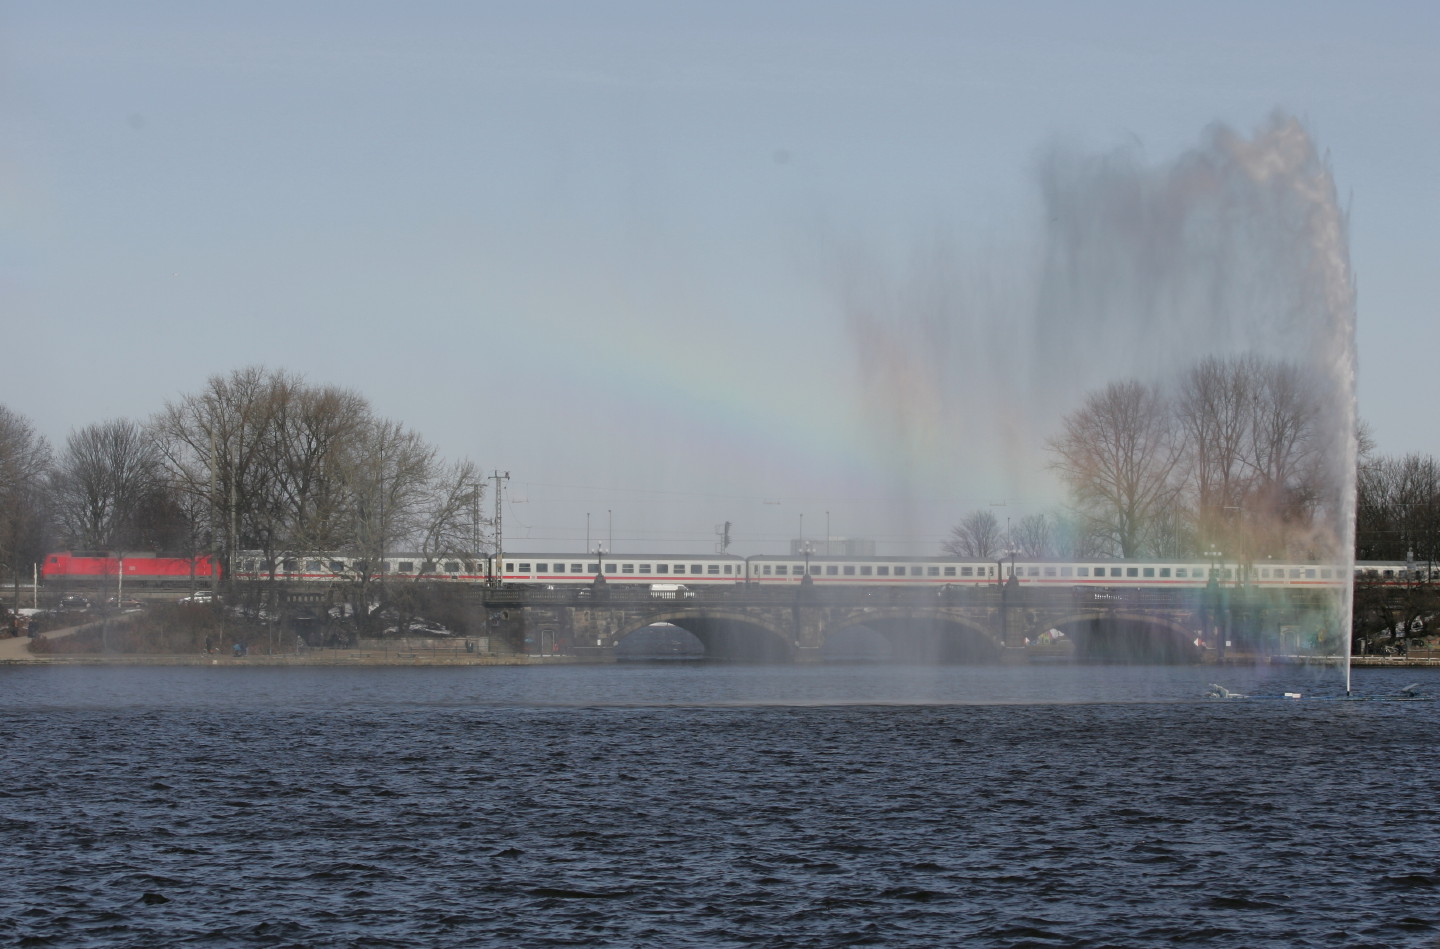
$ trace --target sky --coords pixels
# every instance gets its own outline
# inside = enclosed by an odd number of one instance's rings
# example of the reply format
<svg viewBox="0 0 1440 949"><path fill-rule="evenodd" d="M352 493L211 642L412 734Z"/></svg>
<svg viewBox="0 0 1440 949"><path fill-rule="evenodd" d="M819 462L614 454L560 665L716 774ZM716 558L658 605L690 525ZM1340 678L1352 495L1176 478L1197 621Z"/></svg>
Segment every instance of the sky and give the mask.
<svg viewBox="0 0 1440 949"><path fill-rule="evenodd" d="M1075 352L1072 367L1022 372L1034 269L1051 208L1041 196L1046 156L1123 156L1141 169L1167 168L1221 125L1249 137L1278 112L1299 119L1328 163L1347 222L1356 296L1359 411L1385 454L1440 453L1440 420L1426 398L1440 341L1440 56L1440 8L1425 3L1151 3L773 2L57 3L0 0L0 284L8 351L0 398L60 447L72 429L117 417L144 419L214 375L256 363L362 392L379 412L421 431L446 456L510 474L502 507L507 550L709 552L727 520L737 554L781 552L794 537L868 537L887 553L932 552L965 513L982 507L1015 519L1060 503L1042 444L1058 422L1033 406L1076 398L1107 370L1132 371L1148 357ZM945 346L888 333L929 311L944 312ZM1162 312L1144 328L1152 346L1193 349Z"/></svg>

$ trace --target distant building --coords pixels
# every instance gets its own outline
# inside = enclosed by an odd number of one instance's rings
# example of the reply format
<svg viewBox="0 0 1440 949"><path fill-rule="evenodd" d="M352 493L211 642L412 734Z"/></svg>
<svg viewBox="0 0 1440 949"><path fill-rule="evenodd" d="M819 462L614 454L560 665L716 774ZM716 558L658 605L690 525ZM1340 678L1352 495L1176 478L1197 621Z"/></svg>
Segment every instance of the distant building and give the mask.
<svg viewBox="0 0 1440 949"><path fill-rule="evenodd" d="M807 547L811 556L821 557L828 556L859 558L875 556L875 543L874 539L833 537L824 539L793 539L790 543L790 555L795 556L803 556Z"/></svg>

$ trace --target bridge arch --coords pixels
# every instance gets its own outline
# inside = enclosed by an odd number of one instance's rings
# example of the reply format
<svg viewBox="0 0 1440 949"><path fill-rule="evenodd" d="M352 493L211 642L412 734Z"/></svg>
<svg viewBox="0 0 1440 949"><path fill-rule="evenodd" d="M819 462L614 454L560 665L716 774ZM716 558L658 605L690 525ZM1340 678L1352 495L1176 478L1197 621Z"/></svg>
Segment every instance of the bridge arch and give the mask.
<svg viewBox="0 0 1440 949"><path fill-rule="evenodd" d="M1001 661L1005 645L994 631L966 616L941 609L928 610L900 607L871 607L832 618L821 630L821 657L833 660L862 657L855 654L861 649L869 653L862 658L901 663L984 663Z"/></svg>
<svg viewBox="0 0 1440 949"><path fill-rule="evenodd" d="M1083 661L1154 663L1183 663L1199 661L1203 652L1194 642L1197 632L1179 619L1154 613L1101 610L1087 610L1063 617L1046 619L1043 629L1033 629L1029 635L1032 642L1045 630L1058 629L1073 644L1074 658Z"/></svg>
<svg viewBox="0 0 1440 949"><path fill-rule="evenodd" d="M614 646L627 636L641 629L667 622L688 632L702 644L706 659L763 662L783 662L795 659L795 644L789 632L777 628L764 617L741 611L676 607L651 611L632 617L611 636L607 645Z"/></svg>

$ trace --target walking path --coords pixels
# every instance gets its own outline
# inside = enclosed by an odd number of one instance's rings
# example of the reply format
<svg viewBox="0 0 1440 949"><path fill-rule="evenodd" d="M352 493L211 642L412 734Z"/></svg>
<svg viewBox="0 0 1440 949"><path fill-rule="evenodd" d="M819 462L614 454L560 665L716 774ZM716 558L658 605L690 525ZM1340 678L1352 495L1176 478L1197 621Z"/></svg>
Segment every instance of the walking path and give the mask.
<svg viewBox="0 0 1440 949"><path fill-rule="evenodd" d="M0 638L0 661L37 658L28 648L30 640L26 634L14 637ZM79 630L82 626L73 626L40 633L38 638L61 638L71 635Z"/></svg>

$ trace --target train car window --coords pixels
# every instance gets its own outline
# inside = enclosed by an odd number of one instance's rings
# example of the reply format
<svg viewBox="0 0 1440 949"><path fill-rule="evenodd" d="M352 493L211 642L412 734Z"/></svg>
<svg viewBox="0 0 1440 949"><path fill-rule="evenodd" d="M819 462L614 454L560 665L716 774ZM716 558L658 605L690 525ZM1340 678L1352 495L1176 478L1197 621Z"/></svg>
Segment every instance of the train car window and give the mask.
<svg viewBox="0 0 1440 949"><path fill-rule="evenodd" d="M1333 573L1331 569L1327 568L1321 570L1321 575L1322 579L1333 579Z"/></svg>
<svg viewBox="0 0 1440 949"><path fill-rule="evenodd" d="M1305 575L1307 579L1316 579L1316 570L1312 568L1307 569Z"/></svg>
<svg viewBox="0 0 1440 949"><path fill-rule="evenodd" d="M853 565L846 565L843 569L844 575L851 576L855 575L856 569Z"/></svg>
<svg viewBox="0 0 1440 949"><path fill-rule="evenodd" d="M1034 577L1038 577L1040 573L1039 568L1033 566L1028 568L1026 572L1028 576Z"/></svg>
<svg viewBox="0 0 1440 949"><path fill-rule="evenodd" d="M399 562L399 571L403 573L414 573L414 562L410 561Z"/></svg>
<svg viewBox="0 0 1440 949"><path fill-rule="evenodd" d="M639 564L639 574L649 574L652 572L651 568L652 564Z"/></svg>
<svg viewBox="0 0 1440 949"><path fill-rule="evenodd" d="M718 564L709 564L707 572L711 575L718 575L720 571Z"/></svg>
<svg viewBox="0 0 1440 949"><path fill-rule="evenodd" d="M545 563L540 563L536 565L535 573L549 573L549 565Z"/></svg>
<svg viewBox="0 0 1440 949"><path fill-rule="evenodd" d="M956 576L956 568L953 566L947 566L943 568L943 572L944 576L952 577Z"/></svg>
<svg viewBox="0 0 1440 949"><path fill-rule="evenodd" d="M1072 567L1065 566L1060 568L1060 575L1063 577L1068 578L1072 576Z"/></svg>
<svg viewBox="0 0 1440 949"><path fill-rule="evenodd" d="M616 575L617 569L614 564L610 564L605 567L605 574L610 575Z"/></svg>
<svg viewBox="0 0 1440 949"><path fill-rule="evenodd" d="M872 566L865 565L860 567L860 576L872 576Z"/></svg>
<svg viewBox="0 0 1440 949"><path fill-rule="evenodd" d="M1088 577L1090 572L1090 568L1086 567L1078 567L1077 570L1077 577Z"/></svg>
<svg viewBox="0 0 1440 949"><path fill-rule="evenodd" d="M1127 577L1137 577L1139 574L1138 568L1134 567L1125 568Z"/></svg>
<svg viewBox="0 0 1440 949"><path fill-rule="evenodd" d="M905 576L907 571L905 566L901 565L894 568L894 576Z"/></svg>
<svg viewBox="0 0 1440 949"><path fill-rule="evenodd" d="M1225 568L1223 573L1224 579L1232 579L1233 573L1232 568Z"/></svg>
<svg viewBox="0 0 1440 949"><path fill-rule="evenodd" d="M577 574L581 573L582 569L582 565L577 563L572 563L570 566L570 572L573 574Z"/></svg>
<svg viewBox="0 0 1440 949"><path fill-rule="evenodd" d="M927 576L939 576L939 570L938 566L930 566L926 568Z"/></svg>
<svg viewBox="0 0 1440 949"><path fill-rule="evenodd" d="M531 564L523 562L519 564L519 572L527 574L531 572Z"/></svg>
<svg viewBox="0 0 1440 949"><path fill-rule="evenodd" d="M1159 571L1159 576L1162 578L1167 578L1171 576L1171 568L1167 567L1162 567Z"/></svg>
<svg viewBox="0 0 1440 949"><path fill-rule="evenodd" d="M436 563L433 561L427 561L422 562L421 569L422 574L431 574L436 572Z"/></svg>
<svg viewBox="0 0 1440 949"><path fill-rule="evenodd" d="M1294 568L1289 571L1289 575L1291 579L1300 579L1300 571L1298 568ZM1390 576L1391 572L1389 571L1385 571L1385 576Z"/></svg>
<svg viewBox="0 0 1440 949"><path fill-rule="evenodd" d="M625 574L635 574L635 564L623 564L621 568L621 572Z"/></svg>
<svg viewBox="0 0 1440 949"><path fill-rule="evenodd" d="M590 574L598 574L600 571L600 565L597 563L591 563L587 565L586 572Z"/></svg>
<svg viewBox="0 0 1440 949"><path fill-rule="evenodd" d="M1178 578L1187 578L1188 573L1187 568L1181 567L1175 569L1175 576Z"/></svg>
<svg viewBox="0 0 1440 949"><path fill-rule="evenodd" d="M968 577L973 576L973 567L968 566L960 567L960 575L963 577Z"/></svg>
<svg viewBox="0 0 1440 949"><path fill-rule="evenodd" d="M1044 568L1044 576L1049 577L1056 577L1056 568L1048 566Z"/></svg>
<svg viewBox="0 0 1440 949"><path fill-rule="evenodd" d="M1153 578L1155 575L1155 568L1147 567L1143 569L1142 576L1147 577Z"/></svg>
<svg viewBox="0 0 1440 949"><path fill-rule="evenodd" d="M811 576L820 575L821 569L819 565L814 565L809 568Z"/></svg>
<svg viewBox="0 0 1440 949"><path fill-rule="evenodd" d="M762 576L772 576L772 567L768 564L762 566Z"/></svg>
<svg viewBox="0 0 1440 949"><path fill-rule="evenodd" d="M775 566L775 575L780 576L784 576L788 575L788 566L783 564Z"/></svg>
<svg viewBox="0 0 1440 949"><path fill-rule="evenodd" d="M726 564L724 567L724 573L728 575L732 574L732 565Z"/></svg>
<svg viewBox="0 0 1440 949"><path fill-rule="evenodd" d="M886 566L878 566L876 569L876 576L889 576L890 567Z"/></svg>
<svg viewBox="0 0 1440 949"><path fill-rule="evenodd" d="M838 569L835 565L830 565L825 568L826 575L838 575Z"/></svg>
<svg viewBox="0 0 1440 949"><path fill-rule="evenodd" d="M446 561L444 567L445 572L451 574L456 574L460 573L461 567L460 563L456 561Z"/></svg>

